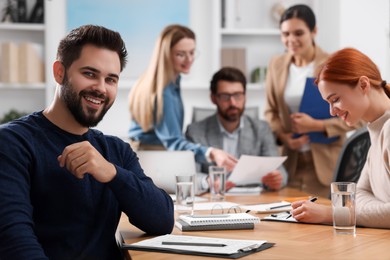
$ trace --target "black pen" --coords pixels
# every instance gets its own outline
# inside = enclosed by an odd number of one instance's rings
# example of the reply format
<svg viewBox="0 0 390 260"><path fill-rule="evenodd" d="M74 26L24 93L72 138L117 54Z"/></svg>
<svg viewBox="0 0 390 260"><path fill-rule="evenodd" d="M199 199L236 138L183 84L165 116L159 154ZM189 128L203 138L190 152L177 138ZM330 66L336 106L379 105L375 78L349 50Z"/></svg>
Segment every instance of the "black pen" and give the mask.
<svg viewBox="0 0 390 260"><path fill-rule="evenodd" d="M188 246L196 246L213 247L223 247L227 246L225 244L209 243L191 242L178 242L164 241L163 240L162 245L171 245Z"/></svg>
<svg viewBox="0 0 390 260"><path fill-rule="evenodd" d="M318 198L319 197L314 197L310 199L311 202L315 202ZM290 219L288 218L292 217L292 214L291 214L285 219Z"/></svg>

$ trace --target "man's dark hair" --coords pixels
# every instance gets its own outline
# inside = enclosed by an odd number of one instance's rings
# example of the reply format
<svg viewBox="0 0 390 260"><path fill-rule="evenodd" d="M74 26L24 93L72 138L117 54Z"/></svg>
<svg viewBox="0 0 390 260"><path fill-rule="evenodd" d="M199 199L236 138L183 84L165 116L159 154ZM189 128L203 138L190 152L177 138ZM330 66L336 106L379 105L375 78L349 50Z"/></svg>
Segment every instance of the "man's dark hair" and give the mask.
<svg viewBox="0 0 390 260"><path fill-rule="evenodd" d="M245 76L239 69L232 67L223 67L213 75L212 79L210 83L210 90L213 95L217 94L217 87L218 81L225 80L223 81L235 82L239 82L243 85L244 91L245 93L246 91L246 80Z"/></svg>
<svg viewBox="0 0 390 260"><path fill-rule="evenodd" d="M85 25L72 30L71 30L69 34L64 38L60 42L57 52L57 59L62 62L66 70L70 67L72 63L80 57L82 48L86 45L89 44L99 47L108 49L117 53L120 60L121 72L125 66L127 62L127 51L124 42L119 33L106 28L101 26L91 25Z"/></svg>

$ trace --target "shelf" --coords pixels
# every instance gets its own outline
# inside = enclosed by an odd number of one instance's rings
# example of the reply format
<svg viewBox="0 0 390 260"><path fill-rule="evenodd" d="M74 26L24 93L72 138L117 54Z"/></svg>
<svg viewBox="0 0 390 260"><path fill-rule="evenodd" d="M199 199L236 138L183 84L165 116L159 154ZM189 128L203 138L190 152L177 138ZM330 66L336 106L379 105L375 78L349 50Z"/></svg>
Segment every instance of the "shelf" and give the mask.
<svg viewBox="0 0 390 260"><path fill-rule="evenodd" d="M38 90L44 90L45 88L45 83L0 83L0 89L17 90L25 90L23 89L29 90L33 89Z"/></svg>
<svg viewBox="0 0 390 260"><path fill-rule="evenodd" d="M44 24L32 23L0 23L0 30L9 30L28 31L44 31L45 27L45 25Z"/></svg>
<svg viewBox="0 0 390 260"><path fill-rule="evenodd" d="M233 36L237 35L250 36L279 36L280 34L280 30L276 28L264 29L254 29L246 28L248 29L240 28L232 28L226 29L228 28L222 28L221 30L221 34L224 35L229 35Z"/></svg>

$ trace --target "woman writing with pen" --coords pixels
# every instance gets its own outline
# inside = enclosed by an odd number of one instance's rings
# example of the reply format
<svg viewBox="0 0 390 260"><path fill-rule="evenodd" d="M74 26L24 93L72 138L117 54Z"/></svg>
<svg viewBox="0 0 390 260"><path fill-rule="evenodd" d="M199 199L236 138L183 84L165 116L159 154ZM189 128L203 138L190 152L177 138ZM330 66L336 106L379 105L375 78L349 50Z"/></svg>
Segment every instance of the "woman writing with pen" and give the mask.
<svg viewBox="0 0 390 260"><path fill-rule="evenodd" d="M385 228L390 228L390 179L390 94L390 84L383 80L377 67L370 58L356 49L348 48L339 51L330 56L320 71L316 80L321 96L329 103L331 114L339 117L350 126L356 125L361 120L367 122L371 143L366 162L357 185L356 200L356 217L357 225L368 227ZM299 221L313 223L332 223L332 207L317 204L307 201L297 201L292 204L292 216Z"/></svg>

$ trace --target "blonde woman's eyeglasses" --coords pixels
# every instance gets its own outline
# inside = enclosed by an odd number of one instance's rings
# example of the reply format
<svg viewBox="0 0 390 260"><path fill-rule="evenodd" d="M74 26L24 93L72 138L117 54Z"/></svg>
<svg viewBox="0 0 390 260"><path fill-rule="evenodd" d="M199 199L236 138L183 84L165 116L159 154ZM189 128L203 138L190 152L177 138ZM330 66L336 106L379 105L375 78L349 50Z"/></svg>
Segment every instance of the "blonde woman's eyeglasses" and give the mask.
<svg viewBox="0 0 390 260"><path fill-rule="evenodd" d="M189 52L179 51L175 53L174 52L174 57L178 59L179 60L183 61L187 59L189 60L193 60L197 58L199 56L199 52L196 50Z"/></svg>

